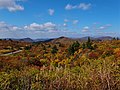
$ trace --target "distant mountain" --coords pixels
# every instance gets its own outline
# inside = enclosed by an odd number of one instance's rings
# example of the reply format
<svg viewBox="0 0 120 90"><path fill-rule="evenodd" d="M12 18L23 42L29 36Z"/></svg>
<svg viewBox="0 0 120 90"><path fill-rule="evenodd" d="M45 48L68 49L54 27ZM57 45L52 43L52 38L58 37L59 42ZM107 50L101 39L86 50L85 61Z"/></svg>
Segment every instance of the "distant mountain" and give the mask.
<svg viewBox="0 0 120 90"><path fill-rule="evenodd" d="M71 38L62 36L62 37L57 38L53 38L49 39L50 38L42 39L37 39L25 38L19 39L7 38L4 39L8 40L21 41L28 42L38 42L36 43L42 42L46 42L57 43L61 42L59 43L64 43L65 44L70 43L74 41L81 41L79 42L87 41L89 36L78 38ZM110 36L103 36L101 37L90 37L91 40L103 41L104 40L111 40L114 38Z"/></svg>
<svg viewBox="0 0 120 90"><path fill-rule="evenodd" d="M102 36L104 37L99 37L96 39L103 40L112 40L114 38L110 36Z"/></svg>
<svg viewBox="0 0 120 90"><path fill-rule="evenodd" d="M45 42L58 43L64 43L65 44L70 43L76 41L81 41L79 42L83 41L87 41L89 36L84 37L80 38L71 38L62 36L62 37L57 38L45 39L35 39L27 38L19 39L19 41L30 42ZM101 41L106 40L111 40L114 38L109 36L108 36L105 36L101 37L90 37L91 40L97 40Z"/></svg>
<svg viewBox="0 0 120 90"><path fill-rule="evenodd" d="M87 41L88 39L88 37L90 37L91 40L95 40L95 37L93 37L87 36L85 37L79 38L80 41Z"/></svg>
<svg viewBox="0 0 120 90"><path fill-rule="evenodd" d="M90 37L91 40L97 40L101 41L106 40L112 40L114 38L109 36L108 36L105 36L101 37ZM80 41L87 41L89 36L85 37L79 38Z"/></svg>
<svg viewBox="0 0 120 90"><path fill-rule="evenodd" d="M30 38L22 38L24 39L19 39L19 41L30 42L34 42L34 40Z"/></svg>
<svg viewBox="0 0 120 90"><path fill-rule="evenodd" d="M48 42L54 39L34 39L34 42Z"/></svg>
<svg viewBox="0 0 120 90"><path fill-rule="evenodd" d="M73 39L67 37L61 36L63 37L56 38L51 41L53 43L59 43L57 42L64 43L62 42L67 43L73 41Z"/></svg>

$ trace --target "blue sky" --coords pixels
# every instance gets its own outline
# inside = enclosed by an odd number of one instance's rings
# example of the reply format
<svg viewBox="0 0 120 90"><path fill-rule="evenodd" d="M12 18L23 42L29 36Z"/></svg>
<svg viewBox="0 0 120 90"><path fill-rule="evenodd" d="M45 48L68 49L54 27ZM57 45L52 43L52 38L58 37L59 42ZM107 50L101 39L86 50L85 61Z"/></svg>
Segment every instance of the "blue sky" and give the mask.
<svg viewBox="0 0 120 90"><path fill-rule="evenodd" d="M73 37L93 36L120 36L120 0L0 0L0 38L22 38L26 37L35 38L50 38L62 36Z"/></svg>

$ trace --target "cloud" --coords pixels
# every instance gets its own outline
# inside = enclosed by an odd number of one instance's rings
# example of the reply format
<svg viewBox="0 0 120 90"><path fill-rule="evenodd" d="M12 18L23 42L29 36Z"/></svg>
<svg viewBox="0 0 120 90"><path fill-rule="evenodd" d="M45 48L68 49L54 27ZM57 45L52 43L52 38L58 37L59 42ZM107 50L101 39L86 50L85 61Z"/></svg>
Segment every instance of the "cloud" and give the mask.
<svg viewBox="0 0 120 90"><path fill-rule="evenodd" d="M25 37L36 38L49 38L53 37L66 36L76 37L80 35L80 33L72 32L71 29L70 31L68 26L67 28L67 23L64 22L64 24L57 25L57 24L50 22L48 22L40 24L36 23L32 23L28 25L19 27L15 25L11 25L6 23L7 22L0 21L0 38L21 38ZM119 36L120 34L108 31L109 32L107 32L103 30L99 30L97 31L95 30L97 29L100 28L100 27L97 26L96 29L93 29L91 28L93 27L87 26L86 26L82 28L82 30L81 34L84 35L114 35ZM108 28L109 27L113 25L109 24L105 24L107 25L103 25L103 26ZM101 29L103 29L103 27L101 26Z"/></svg>
<svg viewBox="0 0 120 90"><path fill-rule="evenodd" d="M78 7L76 6L72 6L74 5L67 4L65 8L67 10L76 9Z"/></svg>
<svg viewBox="0 0 120 90"><path fill-rule="evenodd" d="M91 3L86 4L88 3L80 3L79 5L75 5L67 4L65 8L66 10L79 9L83 10L87 10L91 8Z"/></svg>
<svg viewBox="0 0 120 90"><path fill-rule="evenodd" d="M2 21L0 23L0 31L8 31L15 30L17 28L19 27L15 27L11 25L9 25L6 23Z"/></svg>
<svg viewBox="0 0 120 90"><path fill-rule="evenodd" d="M23 31L23 29L24 28L13 25L10 25L2 21L0 23L0 33L2 31L3 32L7 32L5 31L10 32Z"/></svg>
<svg viewBox="0 0 120 90"><path fill-rule="evenodd" d="M80 20L75 20L74 19L73 24L77 24L79 21Z"/></svg>
<svg viewBox="0 0 120 90"><path fill-rule="evenodd" d="M55 10L53 9L48 9L49 16L50 14L52 16L54 14Z"/></svg>
<svg viewBox="0 0 120 90"><path fill-rule="evenodd" d="M0 23L0 38L16 38L21 37L25 35L27 35L23 29L14 25L10 25L2 21Z"/></svg>
<svg viewBox="0 0 120 90"><path fill-rule="evenodd" d="M89 29L91 29L87 26L83 27L82 33L83 32L89 32Z"/></svg>
<svg viewBox="0 0 120 90"><path fill-rule="evenodd" d="M69 20L68 19L64 19L64 22L69 22Z"/></svg>
<svg viewBox="0 0 120 90"><path fill-rule="evenodd" d="M27 30L34 30L43 31L48 30L46 31L52 30L56 30L56 25L51 22L46 22L48 23L41 24L33 23L27 26L24 26L24 29Z"/></svg>
<svg viewBox="0 0 120 90"><path fill-rule="evenodd" d="M34 23L24 26L19 27L15 25L11 25L4 22L0 22L0 38L23 38L27 37L34 38L53 38L63 36L76 36L76 33L68 30L67 29L63 29L68 25L65 23L59 27L60 26L51 22L47 22L42 24Z"/></svg>
<svg viewBox="0 0 120 90"><path fill-rule="evenodd" d="M98 28L96 29L99 30L103 30L107 29L112 26L111 24L107 24L103 26L101 26Z"/></svg>
<svg viewBox="0 0 120 90"><path fill-rule="evenodd" d="M21 11L24 10L24 7L20 5L16 2L18 2L18 0L0 0L0 9L6 9L10 11L11 12L17 11ZM20 0L20 1L21 1L22 0Z"/></svg>
<svg viewBox="0 0 120 90"><path fill-rule="evenodd" d="M30 31L46 31L44 32L52 30L56 31L57 29L57 25L51 22L49 22L42 24L32 23L32 24L21 27L16 26L14 25L10 25L2 21L0 23L0 31L21 31L19 30L27 31L25 30Z"/></svg>
<svg viewBox="0 0 120 90"><path fill-rule="evenodd" d="M77 7L80 9L84 10L88 10L91 6L91 4L89 3L87 4L83 3L79 3L81 4Z"/></svg>
<svg viewBox="0 0 120 90"><path fill-rule="evenodd" d="M107 24L100 26L96 23L92 23L94 24L91 26L87 26L83 27L82 32L86 32L99 33L99 32L102 33L101 31L104 30L106 30L113 25L109 24Z"/></svg>
<svg viewBox="0 0 120 90"><path fill-rule="evenodd" d="M57 29L56 24L51 23L53 22L48 22L43 24L33 23L32 24L20 27L13 25L11 25L1 21L0 24L0 38L16 38L31 37L33 38L38 37L44 37L42 36L47 37L48 37L53 33L55 33L62 32Z"/></svg>
<svg viewBox="0 0 120 90"><path fill-rule="evenodd" d="M62 25L65 27L67 27L67 24L65 23Z"/></svg>
<svg viewBox="0 0 120 90"><path fill-rule="evenodd" d="M97 35L104 36L108 35L109 37L109 35L113 37L120 36L120 33L116 32L97 32Z"/></svg>

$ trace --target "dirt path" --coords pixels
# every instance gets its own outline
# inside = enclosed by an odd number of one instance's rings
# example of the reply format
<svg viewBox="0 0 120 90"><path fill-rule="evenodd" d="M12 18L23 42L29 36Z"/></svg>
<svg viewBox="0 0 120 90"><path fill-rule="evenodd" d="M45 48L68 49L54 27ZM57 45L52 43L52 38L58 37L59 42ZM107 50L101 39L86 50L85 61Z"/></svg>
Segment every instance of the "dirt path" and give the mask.
<svg viewBox="0 0 120 90"><path fill-rule="evenodd" d="M16 54L22 51L23 50L20 50L16 51L4 54L0 54L0 56L6 56L14 54Z"/></svg>

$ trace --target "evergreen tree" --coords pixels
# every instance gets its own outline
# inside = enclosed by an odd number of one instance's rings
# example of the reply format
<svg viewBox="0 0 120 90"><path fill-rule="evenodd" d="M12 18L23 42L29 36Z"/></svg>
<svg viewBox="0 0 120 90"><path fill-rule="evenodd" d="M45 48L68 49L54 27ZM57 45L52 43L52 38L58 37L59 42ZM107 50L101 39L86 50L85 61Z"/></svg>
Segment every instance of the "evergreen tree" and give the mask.
<svg viewBox="0 0 120 90"><path fill-rule="evenodd" d="M85 49L86 47L85 43L82 44L82 49Z"/></svg>
<svg viewBox="0 0 120 90"><path fill-rule="evenodd" d="M70 45L68 49L68 53L71 55L74 55L75 51L77 51L79 49L80 45L81 44L77 41L75 42L71 45Z"/></svg>
<svg viewBox="0 0 120 90"><path fill-rule="evenodd" d="M114 37L111 39L116 40L116 38Z"/></svg>
<svg viewBox="0 0 120 90"><path fill-rule="evenodd" d="M68 53L71 55L73 55L75 51L73 46L71 44L68 49Z"/></svg>
<svg viewBox="0 0 120 90"><path fill-rule="evenodd" d="M89 49L93 49L92 44L90 37L88 37L88 41L86 43L86 47Z"/></svg>
<svg viewBox="0 0 120 90"><path fill-rule="evenodd" d="M118 36L117 39L118 40L119 40Z"/></svg>
<svg viewBox="0 0 120 90"><path fill-rule="evenodd" d="M80 45L81 44L77 41L73 43L72 46L73 47L75 51L79 49Z"/></svg>
<svg viewBox="0 0 120 90"><path fill-rule="evenodd" d="M52 55L53 54L57 53L58 50L56 45L54 45L51 51Z"/></svg>

